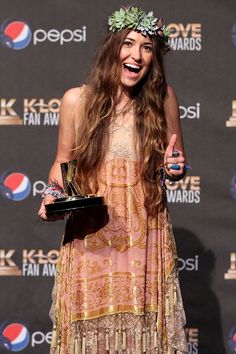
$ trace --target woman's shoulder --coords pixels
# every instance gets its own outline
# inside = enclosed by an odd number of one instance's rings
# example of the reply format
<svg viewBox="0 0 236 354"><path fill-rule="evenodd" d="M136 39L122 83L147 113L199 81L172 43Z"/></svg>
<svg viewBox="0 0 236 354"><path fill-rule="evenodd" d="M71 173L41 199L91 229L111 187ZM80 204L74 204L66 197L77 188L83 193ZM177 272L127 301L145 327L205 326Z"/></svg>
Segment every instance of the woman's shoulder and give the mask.
<svg viewBox="0 0 236 354"><path fill-rule="evenodd" d="M82 85L84 86L76 87L72 88L66 91L63 96L62 101L61 103L69 107L73 107L81 101L82 101L85 99L86 91L86 85Z"/></svg>
<svg viewBox="0 0 236 354"><path fill-rule="evenodd" d="M70 121L73 125L78 120L81 114L82 110L84 106L83 101L85 101L86 90L86 86L84 85L80 87L78 87L72 88L65 92L62 99L61 98L60 113L60 119L61 125L63 125L64 121L66 125Z"/></svg>

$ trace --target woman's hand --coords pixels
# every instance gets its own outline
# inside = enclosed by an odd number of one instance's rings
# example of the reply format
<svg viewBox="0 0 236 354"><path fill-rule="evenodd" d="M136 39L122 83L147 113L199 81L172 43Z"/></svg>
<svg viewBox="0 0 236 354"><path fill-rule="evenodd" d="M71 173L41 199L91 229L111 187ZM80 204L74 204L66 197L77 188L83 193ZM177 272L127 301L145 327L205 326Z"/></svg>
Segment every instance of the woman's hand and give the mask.
<svg viewBox="0 0 236 354"><path fill-rule="evenodd" d="M67 213L62 214L48 217L46 214L46 210L45 205L54 203L54 202L56 198L50 195L46 195L43 199L39 210L38 212L38 216L44 221L52 221L63 220Z"/></svg>
<svg viewBox="0 0 236 354"><path fill-rule="evenodd" d="M181 175L184 175L185 171L185 158L182 151L176 149L175 147L177 139L177 135L173 134L170 139L169 144L166 150L164 158L164 161L166 172L169 176L177 177Z"/></svg>

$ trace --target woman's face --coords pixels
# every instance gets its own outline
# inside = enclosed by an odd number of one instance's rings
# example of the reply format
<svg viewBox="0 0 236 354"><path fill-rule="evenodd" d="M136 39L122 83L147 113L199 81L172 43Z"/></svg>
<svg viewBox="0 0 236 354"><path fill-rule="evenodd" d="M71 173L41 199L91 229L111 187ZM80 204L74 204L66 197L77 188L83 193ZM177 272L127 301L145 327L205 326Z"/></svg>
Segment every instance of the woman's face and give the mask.
<svg viewBox="0 0 236 354"><path fill-rule="evenodd" d="M121 71L121 82L122 86L126 89L132 89L147 73L152 63L153 57L153 45L151 40L148 36L144 36L140 33L133 30L128 33L121 47L120 53Z"/></svg>

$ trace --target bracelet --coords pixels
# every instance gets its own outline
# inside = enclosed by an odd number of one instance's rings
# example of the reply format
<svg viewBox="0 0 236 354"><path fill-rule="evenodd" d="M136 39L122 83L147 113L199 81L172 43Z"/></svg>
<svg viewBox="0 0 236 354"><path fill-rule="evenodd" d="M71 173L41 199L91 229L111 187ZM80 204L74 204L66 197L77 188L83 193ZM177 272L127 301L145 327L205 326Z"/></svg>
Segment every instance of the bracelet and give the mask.
<svg viewBox="0 0 236 354"><path fill-rule="evenodd" d="M173 176L175 175L170 175L165 172L166 174L166 179L167 179L171 182L176 182L180 180L185 176L187 171L186 168L187 167L184 167L183 172L181 175Z"/></svg>
<svg viewBox="0 0 236 354"><path fill-rule="evenodd" d="M48 195L50 195L56 198L57 199L65 197L65 196L64 192L62 188L58 183L57 181L53 181L49 184L48 184L42 194L42 198L44 198Z"/></svg>
<svg viewBox="0 0 236 354"><path fill-rule="evenodd" d="M166 190L167 189L166 185L165 181L166 183L166 172L164 167L160 167L159 172L161 186L163 190Z"/></svg>
<svg viewBox="0 0 236 354"><path fill-rule="evenodd" d="M187 169L188 168L184 167L184 170L182 174L177 176L172 175L172 176L166 173L166 171L165 167L161 167L159 170L160 179L162 188L167 189L166 184L167 183L165 183L167 179L171 182L176 182L180 180L186 175Z"/></svg>

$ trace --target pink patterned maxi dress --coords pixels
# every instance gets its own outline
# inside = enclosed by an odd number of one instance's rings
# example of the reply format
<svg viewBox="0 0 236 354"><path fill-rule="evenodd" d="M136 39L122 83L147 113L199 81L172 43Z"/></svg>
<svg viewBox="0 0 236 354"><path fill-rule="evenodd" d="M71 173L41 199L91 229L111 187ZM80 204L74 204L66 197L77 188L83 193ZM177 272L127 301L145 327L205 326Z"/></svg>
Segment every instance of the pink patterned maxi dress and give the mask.
<svg viewBox="0 0 236 354"><path fill-rule="evenodd" d="M176 250L168 211L160 212L156 218L149 216L144 206L144 194L139 172L139 165L133 137L133 111L126 115L118 115L109 128L110 142L105 160L100 170L98 178L99 190L98 194L104 196L109 211L109 223L97 232L86 236L84 240L75 239L61 247L53 296L53 304L51 314L54 323L51 348L51 354L142 354L180 354L188 352L184 329L185 319L178 279Z"/></svg>

